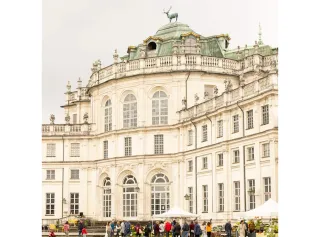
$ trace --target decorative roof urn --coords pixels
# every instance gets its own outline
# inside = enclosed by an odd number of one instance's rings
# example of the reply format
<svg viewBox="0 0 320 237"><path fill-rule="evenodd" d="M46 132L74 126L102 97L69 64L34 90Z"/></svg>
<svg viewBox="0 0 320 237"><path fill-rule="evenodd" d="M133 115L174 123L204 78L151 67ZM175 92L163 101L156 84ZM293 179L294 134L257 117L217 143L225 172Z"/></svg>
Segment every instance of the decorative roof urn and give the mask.
<svg viewBox="0 0 320 237"><path fill-rule="evenodd" d="M54 124L55 119L55 115L51 114L50 117L50 124Z"/></svg>
<svg viewBox="0 0 320 237"><path fill-rule="evenodd" d="M88 113L85 113L83 117L85 125L86 124L88 124Z"/></svg>

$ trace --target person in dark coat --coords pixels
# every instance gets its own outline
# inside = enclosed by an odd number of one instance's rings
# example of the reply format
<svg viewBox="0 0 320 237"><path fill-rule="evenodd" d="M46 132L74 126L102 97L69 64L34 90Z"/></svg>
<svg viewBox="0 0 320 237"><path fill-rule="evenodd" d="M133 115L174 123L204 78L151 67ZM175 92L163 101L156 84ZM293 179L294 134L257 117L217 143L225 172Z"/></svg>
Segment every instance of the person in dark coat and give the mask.
<svg viewBox="0 0 320 237"><path fill-rule="evenodd" d="M173 229L173 231L174 237L178 237L181 236L181 227L179 223L177 221Z"/></svg>
<svg viewBox="0 0 320 237"><path fill-rule="evenodd" d="M82 233L82 229L84 228L84 225L82 220L80 220L78 226L78 236L80 237Z"/></svg>
<svg viewBox="0 0 320 237"><path fill-rule="evenodd" d="M194 233L195 237L201 237L199 236L203 233L202 232L200 225L199 226L198 221L196 221L195 224L194 229Z"/></svg>
<svg viewBox="0 0 320 237"><path fill-rule="evenodd" d="M231 237L232 226L231 225L231 221L228 221L225 225L225 231L227 235L227 237Z"/></svg>

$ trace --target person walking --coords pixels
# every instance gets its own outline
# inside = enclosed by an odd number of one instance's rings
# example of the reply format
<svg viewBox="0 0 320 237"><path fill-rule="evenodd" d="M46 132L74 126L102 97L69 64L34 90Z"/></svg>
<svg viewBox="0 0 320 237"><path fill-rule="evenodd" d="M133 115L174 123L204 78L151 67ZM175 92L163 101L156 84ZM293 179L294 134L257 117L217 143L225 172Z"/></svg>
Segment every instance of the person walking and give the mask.
<svg viewBox="0 0 320 237"><path fill-rule="evenodd" d="M241 220L240 224L238 228L239 237L246 237L246 232L247 228L244 222L244 220Z"/></svg>
<svg viewBox="0 0 320 237"><path fill-rule="evenodd" d="M172 237L180 237L181 235L181 227L179 223L177 221L173 229L174 236Z"/></svg>
<svg viewBox="0 0 320 237"><path fill-rule="evenodd" d="M83 226L82 232L82 236L85 237L86 237L88 233L87 232L86 228L84 227Z"/></svg>
<svg viewBox="0 0 320 237"><path fill-rule="evenodd" d="M194 226L194 221L191 221L190 226L189 224L190 233L190 237L194 237L194 228L195 224Z"/></svg>
<svg viewBox="0 0 320 237"><path fill-rule="evenodd" d="M140 223L138 222L135 228L136 234L136 236L140 237L142 232Z"/></svg>
<svg viewBox="0 0 320 237"><path fill-rule="evenodd" d="M202 232L200 225L199 226L198 221L195 222L194 231L195 237L201 237L199 236L203 233Z"/></svg>
<svg viewBox="0 0 320 237"><path fill-rule="evenodd" d="M111 228L111 236L109 237L114 237L115 234L115 230L116 226L115 221L112 221L110 226Z"/></svg>
<svg viewBox="0 0 320 237"><path fill-rule="evenodd" d="M165 222L161 221L159 227L160 237L164 237L164 223Z"/></svg>
<svg viewBox="0 0 320 237"><path fill-rule="evenodd" d="M131 232L131 227L130 222L126 221L125 224L125 229L124 236L126 237L130 236Z"/></svg>
<svg viewBox="0 0 320 237"><path fill-rule="evenodd" d="M207 237L211 237L212 227L211 226L211 222L208 222L206 226L206 229Z"/></svg>
<svg viewBox="0 0 320 237"><path fill-rule="evenodd" d="M125 223L123 220L121 223L121 227L120 234L121 232L121 237L124 237L125 227Z"/></svg>
<svg viewBox="0 0 320 237"><path fill-rule="evenodd" d="M69 236L69 232L70 226L67 220L63 227L63 229L66 237L67 236L68 237Z"/></svg>
<svg viewBox="0 0 320 237"><path fill-rule="evenodd" d="M84 228L84 225L82 220L80 220L78 226L78 237L80 237L82 233L82 229Z"/></svg>
<svg viewBox="0 0 320 237"><path fill-rule="evenodd" d="M111 228L109 223L107 222L106 226L106 230L105 237L110 237L111 235Z"/></svg>
<svg viewBox="0 0 320 237"><path fill-rule="evenodd" d="M146 237L149 237L150 236L151 230L148 224L145 226L144 232L144 236Z"/></svg>
<svg viewBox="0 0 320 237"><path fill-rule="evenodd" d="M186 220L185 219L182 229L182 237L188 237L189 230L189 226Z"/></svg>
<svg viewBox="0 0 320 237"><path fill-rule="evenodd" d="M165 223L165 229L166 237L169 237L169 234L172 228L171 224L168 219Z"/></svg>
<svg viewBox="0 0 320 237"><path fill-rule="evenodd" d="M225 231L227 235L227 237L231 237L232 227L230 219L225 225Z"/></svg>
<svg viewBox="0 0 320 237"><path fill-rule="evenodd" d="M159 222L157 221L154 226L154 235L155 237L159 237L160 233L160 231Z"/></svg>

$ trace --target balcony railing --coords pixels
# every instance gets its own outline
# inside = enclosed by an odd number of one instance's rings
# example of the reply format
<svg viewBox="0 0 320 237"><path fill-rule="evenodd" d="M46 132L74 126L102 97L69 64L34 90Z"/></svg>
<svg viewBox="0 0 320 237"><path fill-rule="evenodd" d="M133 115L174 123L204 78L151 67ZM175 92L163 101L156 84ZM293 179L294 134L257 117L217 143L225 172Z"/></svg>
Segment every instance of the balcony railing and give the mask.
<svg viewBox="0 0 320 237"><path fill-rule="evenodd" d="M236 60L198 55L176 55L161 57L154 57L143 59L132 60L132 61L116 63L100 70L92 75L87 86L90 87L100 84L112 79L119 78L141 74L155 73L160 72L183 71L193 70L202 71L206 71L220 73L233 74L239 71L244 70L248 71L253 70L253 65L259 65L263 67L270 67L275 62L277 62L277 55L265 56L255 55L247 57L242 60Z"/></svg>
<svg viewBox="0 0 320 237"><path fill-rule="evenodd" d="M43 135L90 135L91 130L92 128L92 124L43 124L42 127L42 131Z"/></svg>

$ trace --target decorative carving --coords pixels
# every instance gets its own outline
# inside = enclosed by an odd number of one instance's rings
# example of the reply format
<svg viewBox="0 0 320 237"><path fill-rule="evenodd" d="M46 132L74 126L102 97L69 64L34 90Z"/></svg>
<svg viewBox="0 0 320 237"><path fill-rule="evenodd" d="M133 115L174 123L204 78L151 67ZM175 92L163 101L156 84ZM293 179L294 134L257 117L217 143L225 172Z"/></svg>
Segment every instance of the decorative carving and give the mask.
<svg viewBox="0 0 320 237"><path fill-rule="evenodd" d="M145 58L146 54L144 49L140 49L140 58Z"/></svg>
<svg viewBox="0 0 320 237"><path fill-rule="evenodd" d="M50 124L54 124L55 119L55 115L51 114L50 117Z"/></svg>
<svg viewBox="0 0 320 237"><path fill-rule="evenodd" d="M92 70L91 68L92 73L96 72L101 69L101 61L100 60L96 60L93 64Z"/></svg>
<svg viewBox="0 0 320 237"><path fill-rule="evenodd" d="M66 87L67 88L67 92L70 93L71 92L71 88L70 81L68 81L68 83Z"/></svg>
<svg viewBox="0 0 320 237"><path fill-rule="evenodd" d="M88 123L88 117L89 117L87 112L86 112L83 117L85 125L86 124Z"/></svg>
<svg viewBox="0 0 320 237"><path fill-rule="evenodd" d="M224 80L225 88L225 92L227 92L228 93L231 89L232 91L232 85L231 80Z"/></svg>
<svg viewBox="0 0 320 237"><path fill-rule="evenodd" d="M187 103L187 101L185 97L182 99L183 110L184 109L186 109Z"/></svg>
<svg viewBox="0 0 320 237"><path fill-rule="evenodd" d="M198 97L197 92L194 97L195 99L195 104L197 104L199 100L199 95Z"/></svg>
<svg viewBox="0 0 320 237"><path fill-rule="evenodd" d="M65 117L66 124L69 124L70 122L70 116L68 112Z"/></svg>
<svg viewBox="0 0 320 237"><path fill-rule="evenodd" d="M207 92L204 92L204 100L208 100L209 98L209 92L205 91Z"/></svg>
<svg viewBox="0 0 320 237"><path fill-rule="evenodd" d="M218 87L216 86L214 86L214 92L215 98L218 94Z"/></svg>
<svg viewBox="0 0 320 237"><path fill-rule="evenodd" d="M176 19L176 23L178 18L178 13L174 13L170 14L169 13L172 7L170 5L170 8L167 12L163 9L164 12L162 13L165 13L170 21L171 24L171 20L175 18Z"/></svg>

